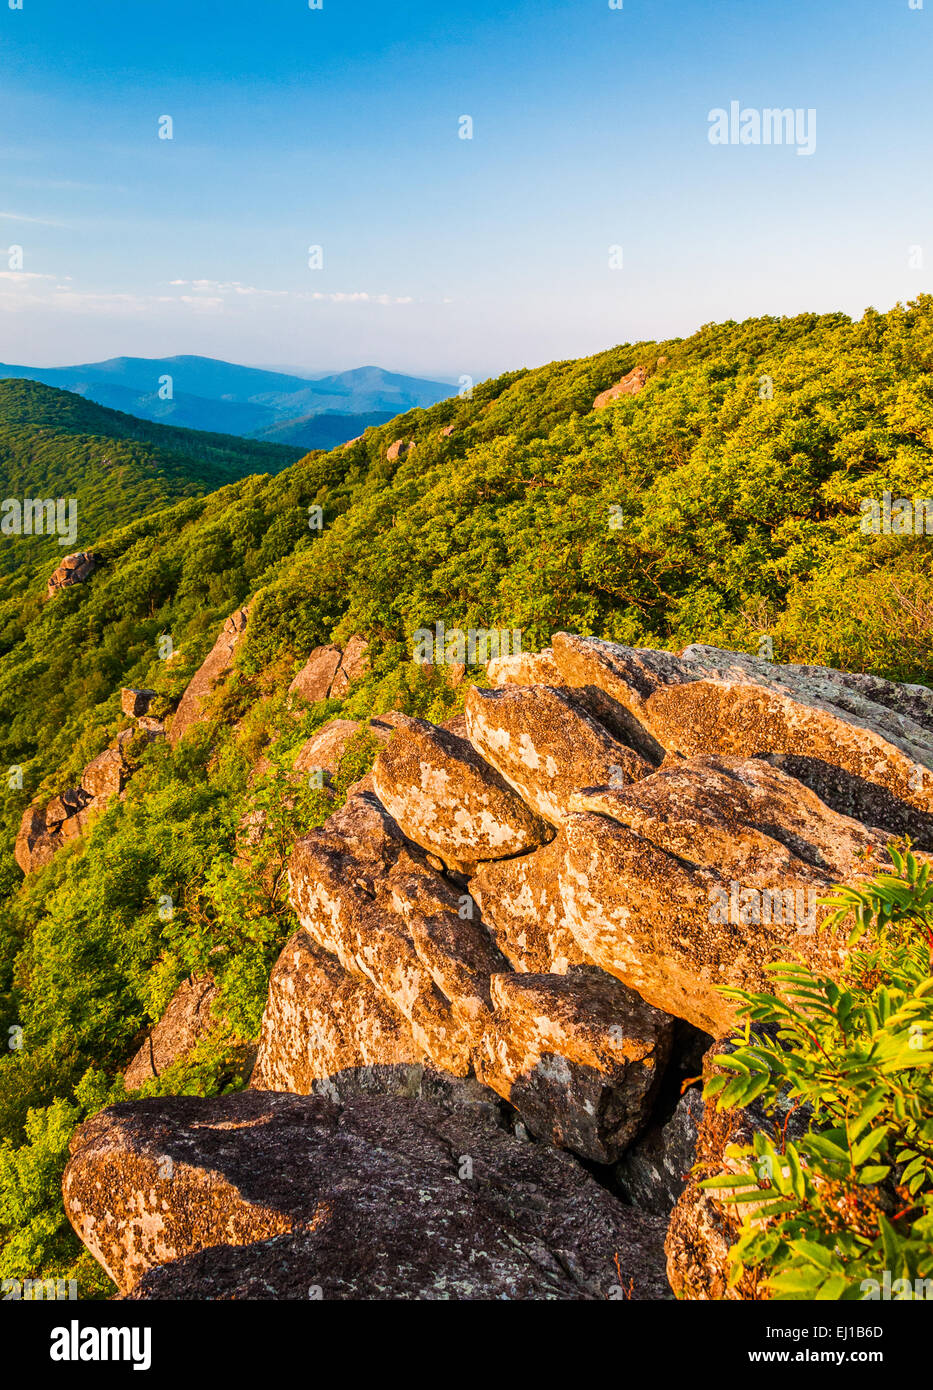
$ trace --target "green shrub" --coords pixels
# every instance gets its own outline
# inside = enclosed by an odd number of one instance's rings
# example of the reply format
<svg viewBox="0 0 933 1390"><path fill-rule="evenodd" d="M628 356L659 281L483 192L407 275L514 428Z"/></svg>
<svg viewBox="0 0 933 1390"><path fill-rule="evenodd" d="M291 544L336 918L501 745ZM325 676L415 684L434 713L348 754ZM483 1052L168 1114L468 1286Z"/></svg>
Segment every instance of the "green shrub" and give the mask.
<svg viewBox="0 0 933 1390"><path fill-rule="evenodd" d="M824 930L854 915L850 956L839 984L799 964L774 964L775 994L723 990L738 1002L745 1027L734 1051L715 1058L719 1070L706 1084L705 1095L726 1110L759 1099L767 1109L778 1104L809 1107L808 1130L797 1142L766 1135L756 1134L753 1147L726 1151L747 1163L745 1176L721 1175L701 1184L744 1212L741 1236L732 1249L732 1284L747 1270L756 1270L769 1296L780 1299L854 1300L884 1296L908 1299L933 1297L933 975L931 971L933 896L929 864L891 846L895 875L881 874L862 888L840 888Z"/></svg>

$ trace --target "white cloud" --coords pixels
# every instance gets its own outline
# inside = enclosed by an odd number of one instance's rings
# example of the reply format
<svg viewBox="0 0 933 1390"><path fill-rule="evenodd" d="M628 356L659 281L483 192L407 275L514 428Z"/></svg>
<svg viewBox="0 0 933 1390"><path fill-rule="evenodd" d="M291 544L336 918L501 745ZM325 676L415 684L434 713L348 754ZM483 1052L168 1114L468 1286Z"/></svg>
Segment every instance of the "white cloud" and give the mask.
<svg viewBox="0 0 933 1390"><path fill-rule="evenodd" d="M62 228L68 225L57 221L24 215L6 211L0 211L0 220L8 220L17 222L34 224L51 227Z"/></svg>

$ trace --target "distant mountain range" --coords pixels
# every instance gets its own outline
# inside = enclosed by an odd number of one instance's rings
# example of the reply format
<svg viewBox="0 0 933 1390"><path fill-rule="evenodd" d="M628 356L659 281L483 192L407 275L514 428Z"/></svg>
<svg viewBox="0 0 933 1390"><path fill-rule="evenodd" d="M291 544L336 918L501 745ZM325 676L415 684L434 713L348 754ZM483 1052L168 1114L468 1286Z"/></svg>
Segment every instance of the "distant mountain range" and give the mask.
<svg viewBox="0 0 933 1390"><path fill-rule="evenodd" d="M456 392L450 384L391 373L372 365L328 376L303 377L196 356L150 358L121 357L72 367L42 368L0 363L0 378L27 379L75 393L102 406L163 424L268 441L305 449L332 447L413 408L430 406Z"/></svg>

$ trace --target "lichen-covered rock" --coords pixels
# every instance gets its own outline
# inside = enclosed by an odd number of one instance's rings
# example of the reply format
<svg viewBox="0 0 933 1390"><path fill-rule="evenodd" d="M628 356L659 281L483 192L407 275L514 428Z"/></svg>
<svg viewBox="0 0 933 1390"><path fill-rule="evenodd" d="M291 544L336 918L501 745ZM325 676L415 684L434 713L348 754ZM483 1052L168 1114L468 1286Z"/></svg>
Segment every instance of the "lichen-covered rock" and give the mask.
<svg viewBox="0 0 933 1390"><path fill-rule="evenodd" d="M332 698L341 699L346 695L351 685L362 677L368 671L368 642L360 635L353 635L342 652L340 664L336 673L329 693Z"/></svg>
<svg viewBox="0 0 933 1390"><path fill-rule="evenodd" d="M295 933L282 952L272 973L257 1057L250 1083L252 1089L323 1095L340 1104L355 1095L385 1094L435 1100L441 1103L480 1105L491 1118L498 1112L499 1097L471 1077L458 1077L436 1070L424 1050L416 1044L408 1021L369 980L349 973L302 929Z"/></svg>
<svg viewBox="0 0 933 1390"><path fill-rule="evenodd" d="M598 1163L610 1163L617 1159L644 1125L669 1055L673 1021L602 971L584 965L565 975L513 973L495 975L490 983L494 1015L486 1036L481 1072L483 1080L511 1102L534 1135Z"/></svg>
<svg viewBox="0 0 933 1390"><path fill-rule="evenodd" d="M120 746L107 748L87 765L82 773L81 788L95 799L105 799L121 793L129 777L129 770Z"/></svg>
<svg viewBox="0 0 933 1390"><path fill-rule="evenodd" d="M488 1007L489 976L505 964L481 923L469 910L469 900L430 866L423 851L409 841L373 794L355 794L322 828L297 842L291 856L289 876L292 903L302 925L321 948L337 957L344 969L371 981L408 1021L417 1045L439 1068L462 1076L469 1071L471 1043L479 1036Z"/></svg>
<svg viewBox="0 0 933 1390"><path fill-rule="evenodd" d="M359 1098L339 1107L326 1099L251 1091L217 1098L172 1097L125 1103L97 1115L77 1130L63 1184L67 1213L81 1238L122 1290L146 1297L384 1299L655 1299L670 1296L662 1265L664 1222L623 1206L566 1153L518 1141L472 1108L456 1109L394 1097Z"/></svg>
<svg viewBox="0 0 933 1390"><path fill-rule="evenodd" d="M840 881L853 882L878 870L883 862L884 835L830 810L816 795L780 771L759 760L709 757L673 762L631 787L578 793L564 828L566 850L559 880L567 923L587 957L632 987L648 1001L716 1036L729 1026L735 1007L718 992L720 984L754 990L766 988L765 965L790 953L831 974L837 973L846 954L841 934L816 930L828 910L817 903Z"/></svg>
<svg viewBox="0 0 933 1390"><path fill-rule="evenodd" d="M560 673L553 657L553 650L547 648L538 653L520 653L491 659L486 665L486 672L492 687L499 687L512 684L520 686L545 685L559 687L562 683Z"/></svg>
<svg viewBox="0 0 933 1390"><path fill-rule="evenodd" d="M204 705L217 683L232 667L236 649L246 629L250 605L244 605L227 618L217 639L210 652L187 686L173 716L168 735L168 742L175 746L192 726L204 719Z"/></svg>
<svg viewBox="0 0 933 1390"><path fill-rule="evenodd" d="M652 732L668 748L688 758L700 750L763 757L816 791L834 809L895 834L910 834L918 848L933 848L933 736L912 720L849 690L844 698L828 683L787 683L785 690L748 680L736 681L711 678L660 691L648 701Z"/></svg>
<svg viewBox="0 0 933 1390"><path fill-rule="evenodd" d="M148 689L123 688L121 692L121 711L131 717L137 717L147 715L152 702L156 697L156 692Z"/></svg>
<svg viewBox="0 0 933 1390"><path fill-rule="evenodd" d="M212 977L207 975L184 981L174 993L161 1019L155 1025L125 1070L124 1078L127 1091L137 1089L183 1057L217 1025L212 1014L212 1005L217 996L217 988Z"/></svg>
<svg viewBox="0 0 933 1390"><path fill-rule="evenodd" d="M933 731L933 689L924 686L894 682L871 674L842 671L822 666L776 663L748 654L700 644L691 644L680 653L680 659L712 675L748 677L762 684L782 684L789 680L826 683L834 687L830 695L834 703L843 703L847 690L895 713L906 716L927 729Z"/></svg>
<svg viewBox="0 0 933 1390"><path fill-rule="evenodd" d="M631 748L615 739L564 691L541 685L526 687L509 684L496 690L469 689L465 704L468 735L473 746L541 817L558 827L566 817L570 796L583 787L629 784L654 771L653 766Z"/></svg>
<svg viewBox="0 0 933 1390"><path fill-rule="evenodd" d="M684 757L713 753L765 758L811 788L835 810L897 835L910 834L918 848L933 848L933 729L929 699L915 688L820 668L781 666L742 654L701 646L688 647L680 657L559 633L553 639L554 656L566 685L582 687L631 724L630 741L644 753L648 744Z"/></svg>
<svg viewBox="0 0 933 1390"><path fill-rule="evenodd" d="M670 683L681 683L693 678L685 663L668 652L625 647L620 644L559 632L552 639L553 656L560 674L560 684L570 689L612 730L621 729L630 745L655 764L660 763L666 750L650 731L646 702L654 692Z"/></svg>
<svg viewBox="0 0 933 1390"><path fill-rule="evenodd" d="M469 888L497 945L515 970L537 974L564 974L572 965L585 963L586 958L567 924L559 884L559 872L564 852L563 840L559 834L554 841L528 854L479 864L469 883Z"/></svg>
<svg viewBox="0 0 933 1390"><path fill-rule="evenodd" d="M367 1068L423 1065L428 1059L425 1051L415 1043L410 1024L369 979L345 970L335 956L322 949L305 929L298 930L287 943L273 968L251 1084L252 1088L308 1094L342 1072Z"/></svg>
<svg viewBox="0 0 933 1390"><path fill-rule="evenodd" d="M454 868L471 868L477 861L502 858L532 849L552 839L555 831L531 810L495 769L482 759L466 739L421 720L395 716L396 734L378 756L372 773L378 797L409 838Z"/></svg>

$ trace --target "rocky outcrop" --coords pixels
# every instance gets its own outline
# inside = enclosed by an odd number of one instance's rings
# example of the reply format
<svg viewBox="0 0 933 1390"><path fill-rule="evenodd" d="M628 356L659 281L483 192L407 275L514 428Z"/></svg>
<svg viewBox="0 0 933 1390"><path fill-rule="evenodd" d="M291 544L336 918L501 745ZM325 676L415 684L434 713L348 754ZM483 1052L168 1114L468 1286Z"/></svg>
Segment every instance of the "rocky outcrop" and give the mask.
<svg viewBox="0 0 933 1390"><path fill-rule="evenodd" d="M212 649L187 686L172 719L168 735L169 744L176 746L190 729L206 717L204 706L215 686L231 669L237 647L246 629L250 605L245 605L228 617Z"/></svg>
<svg viewBox="0 0 933 1390"><path fill-rule="evenodd" d="M439 727L394 711L364 724L333 720L302 747L295 766L335 769L348 741L366 726L383 744L373 770L326 822L295 843L289 866L290 899L300 924L274 966L249 1098L191 1104L243 1106L243 1111L119 1110L90 1122L76 1141L68 1208L82 1237L141 1297L287 1295L295 1280L330 1281L324 1297L622 1297L660 1296L661 1288L635 1250L666 1227L671 1286L684 1298L761 1297L753 1276L726 1292L733 1217L697 1185L704 1174L723 1171L725 1147L774 1122L754 1108L726 1116L701 1102L702 1050L731 1028L735 1007L721 988L768 989L767 965L792 956L835 976L846 958L843 934L818 930L832 885L857 882L884 867L892 827L924 836L933 696L921 688L695 647L676 655L557 633L549 650L489 664L494 688L467 692L464 714ZM559 1161L561 1184L537 1188L536 1231L487 1224L498 1178L489 1176L478 1208L432 1177L436 1155L476 1157L462 1126L491 1138L522 1181ZM599 1166L606 1211L623 1212L615 1293L574 1272L596 1258L602 1237L576 1230L573 1263L552 1279L553 1227L565 1195L591 1181L582 1165ZM157 1188L151 1169L167 1158L186 1167L178 1190ZM379 1152L360 1187L353 1158L363 1131ZM404 1195L385 1176L384 1157L404 1167ZM330 650L328 692L347 653ZM461 1258L468 1228L474 1243L468 1283ZM530 1283L512 1262L533 1247ZM38 847L44 830L33 815L28 828Z"/></svg>
<svg viewBox="0 0 933 1390"><path fill-rule="evenodd" d="M218 994L214 979L209 975L184 981L174 993L161 1019L154 1025L146 1039L126 1068L123 1078L128 1092L137 1089L149 1080L155 1078L191 1051L202 1038L207 1036L216 1025L211 1007Z"/></svg>
<svg viewBox="0 0 933 1390"><path fill-rule="evenodd" d="M496 690L469 689L465 705L468 736L473 746L539 816L558 827L566 818L571 795L587 786L624 786L653 772L653 765L629 747L615 739L566 693L548 686L519 687L510 684Z"/></svg>
<svg viewBox="0 0 933 1390"><path fill-rule="evenodd" d="M46 806L31 805L24 814L14 847L14 855L20 868L28 875L44 867L65 844L83 834L89 827L94 817L106 809L112 797L122 794L132 769L125 757L122 745L118 742L117 746L106 749L85 767L79 787L67 789L53 797Z"/></svg>
<svg viewBox="0 0 933 1390"><path fill-rule="evenodd" d="M63 589L85 581L97 567L101 560L100 556L92 552L75 552L64 557L47 582L47 595L51 596Z"/></svg>
<svg viewBox="0 0 933 1390"><path fill-rule="evenodd" d="M604 409L619 397L636 395L643 389L647 381L647 371L644 367L636 366L617 383L595 397L592 409L596 411Z"/></svg>
<svg viewBox="0 0 933 1390"><path fill-rule="evenodd" d="M870 679L867 685L825 668L782 667L747 656L704 647L688 648L681 657L556 633L553 653L567 685L595 690L660 749L686 757L716 752L767 759L811 788L835 810L896 835L910 834L919 848L933 848L933 725L929 721L929 701L913 687L891 689L891 683Z"/></svg>
<svg viewBox="0 0 933 1390"><path fill-rule="evenodd" d="M121 1289L139 1298L293 1298L442 1300L663 1298L669 1295L661 1249L665 1222L622 1205L565 1153L517 1140L476 1112L392 1097L358 1098L340 1107L325 1099L250 1091L209 1100L178 1096L122 1104L96 1115L76 1132L63 1186L67 1214L79 1235Z"/></svg>
<svg viewBox="0 0 933 1390"><path fill-rule="evenodd" d="M291 896L304 930L291 940L273 973L253 1085L282 1085L307 1091L337 1075L385 1065L396 1070L380 1078L394 1091L405 1066L425 1066L461 1079L473 1076L511 1103L532 1133L567 1146L595 1161L613 1161L647 1119L652 1096L665 1065L669 1042L668 1021L604 972L515 974L471 894L437 870L372 794L362 793L294 848L290 868Z"/></svg>
<svg viewBox="0 0 933 1390"><path fill-rule="evenodd" d="M553 831L478 753L467 739L417 719L396 720L396 734L377 759L373 771L375 791L406 836L453 868L470 868L480 861L525 852L553 838Z"/></svg>
<svg viewBox="0 0 933 1390"><path fill-rule="evenodd" d="M386 453L386 460L393 461L405 457L414 451L415 447L415 442L401 438L394 441L389 447Z"/></svg>

